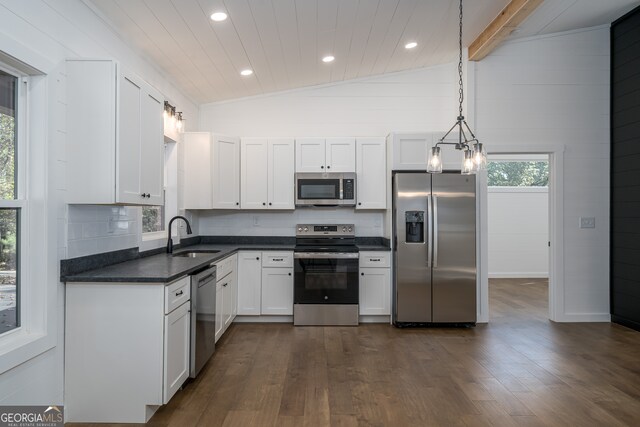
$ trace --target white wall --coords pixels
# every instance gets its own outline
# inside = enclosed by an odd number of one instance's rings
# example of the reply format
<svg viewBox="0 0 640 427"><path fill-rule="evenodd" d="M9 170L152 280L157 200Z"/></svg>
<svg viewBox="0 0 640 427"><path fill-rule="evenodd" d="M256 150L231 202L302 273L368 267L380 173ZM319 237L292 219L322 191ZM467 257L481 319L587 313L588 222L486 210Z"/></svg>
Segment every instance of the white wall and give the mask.
<svg viewBox="0 0 640 427"><path fill-rule="evenodd" d="M565 286L558 320L571 321L609 321L609 64L609 27L598 27L589 29L516 40L503 44L495 52L476 64L475 87L475 120L477 135L487 145L489 152L509 152L509 148L543 146L564 152L563 159L564 218L560 225L564 244L564 258L563 275L557 279ZM596 229L579 229L579 216L596 217Z"/></svg>
<svg viewBox="0 0 640 427"><path fill-rule="evenodd" d="M48 169L47 226L52 247L46 260L39 260L47 269L48 289L55 289L57 304L57 330L56 347L0 375L0 404L63 404L63 366L64 286L59 283L59 261L69 255L78 256L97 252L103 249L116 249L131 247L132 236L139 232L132 223L138 208L125 208L116 212L110 207L73 207L68 209L65 203L66 173L66 107L64 60L71 57L114 58L147 80L185 113L187 127L194 127L199 108L179 92L161 72L131 49L127 44L110 30L104 21L79 0L52 1L40 0L21 1L13 0L0 0L0 49L27 63L38 62L37 66L48 75L47 86L49 111L47 136L49 161ZM129 226L124 233L119 228L119 221ZM70 238L67 244L67 232Z"/></svg>
<svg viewBox="0 0 640 427"><path fill-rule="evenodd" d="M268 95L202 105L200 109L200 130L247 137L252 136L385 136L391 132L419 132L448 129L456 115L457 107L456 72L453 63L440 66L294 90Z"/></svg>
<svg viewBox="0 0 640 427"><path fill-rule="evenodd" d="M489 269L488 274L490 278L527 278L548 277L549 271L548 230L549 217L548 187L488 187L488 245Z"/></svg>
<svg viewBox="0 0 640 427"><path fill-rule="evenodd" d="M411 132L442 131L449 127L456 113L457 103L455 84L455 69L453 63L440 66L289 91L268 95L202 105L200 111L200 130L244 137L259 136L385 136L391 132ZM295 223L334 222L355 223L357 236L384 236L384 220L382 212L361 212L342 208L334 210L298 209L293 213L268 213L198 212L199 234L230 235L294 235Z"/></svg>

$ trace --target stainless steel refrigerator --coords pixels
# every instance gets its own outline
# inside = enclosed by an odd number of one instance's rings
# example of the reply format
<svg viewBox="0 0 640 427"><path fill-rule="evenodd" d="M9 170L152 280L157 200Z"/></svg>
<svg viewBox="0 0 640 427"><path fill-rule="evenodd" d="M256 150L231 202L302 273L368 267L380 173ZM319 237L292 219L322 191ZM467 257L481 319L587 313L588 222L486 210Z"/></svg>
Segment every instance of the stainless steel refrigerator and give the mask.
<svg viewBox="0 0 640 427"><path fill-rule="evenodd" d="M475 176L456 173L431 174L420 172L393 172L394 287L393 320L397 326L437 323L456 324L476 324L476 189Z"/></svg>

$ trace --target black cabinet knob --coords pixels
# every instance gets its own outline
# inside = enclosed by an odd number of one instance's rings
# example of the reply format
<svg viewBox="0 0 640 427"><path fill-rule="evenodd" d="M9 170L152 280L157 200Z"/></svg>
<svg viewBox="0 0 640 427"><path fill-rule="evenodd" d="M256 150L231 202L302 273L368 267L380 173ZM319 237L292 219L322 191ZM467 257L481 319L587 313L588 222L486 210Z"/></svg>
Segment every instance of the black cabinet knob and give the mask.
<svg viewBox="0 0 640 427"><path fill-rule="evenodd" d="M361 273L361 276L364 276L364 273Z"/></svg>
<svg viewBox="0 0 640 427"><path fill-rule="evenodd" d="M151 197L150 193L147 193L147 198L150 198Z"/></svg>
<svg viewBox="0 0 640 427"><path fill-rule="evenodd" d="M362 205L362 203L360 202L358 202L358 205Z"/></svg>
<svg viewBox="0 0 640 427"><path fill-rule="evenodd" d="M321 169L324 169L324 166L321 166Z"/></svg>
<svg viewBox="0 0 640 427"><path fill-rule="evenodd" d="M258 257L256 257L256 260L260 260L260 258Z"/></svg>
<svg viewBox="0 0 640 427"><path fill-rule="evenodd" d="M330 169L330 166L327 166L327 169Z"/></svg>
<svg viewBox="0 0 640 427"><path fill-rule="evenodd" d="M293 274L289 272L288 275L291 276Z"/></svg>
<svg viewBox="0 0 640 427"><path fill-rule="evenodd" d="M236 206L240 205L239 204L239 202L236 202Z"/></svg>
<svg viewBox="0 0 640 427"><path fill-rule="evenodd" d="M269 206L273 205L272 204L272 202L269 202Z"/></svg>
<svg viewBox="0 0 640 427"><path fill-rule="evenodd" d="M262 205L265 206L266 204L267 203L263 202Z"/></svg>

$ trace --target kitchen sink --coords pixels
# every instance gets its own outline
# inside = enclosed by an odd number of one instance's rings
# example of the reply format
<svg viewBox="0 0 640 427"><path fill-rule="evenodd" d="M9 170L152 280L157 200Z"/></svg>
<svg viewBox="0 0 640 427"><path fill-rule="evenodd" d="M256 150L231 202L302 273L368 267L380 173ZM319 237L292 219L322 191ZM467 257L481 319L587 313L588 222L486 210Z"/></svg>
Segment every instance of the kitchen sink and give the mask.
<svg viewBox="0 0 640 427"><path fill-rule="evenodd" d="M171 256L176 257L184 257L195 258L212 254L220 252L219 250L196 250L192 251L187 251L175 253Z"/></svg>

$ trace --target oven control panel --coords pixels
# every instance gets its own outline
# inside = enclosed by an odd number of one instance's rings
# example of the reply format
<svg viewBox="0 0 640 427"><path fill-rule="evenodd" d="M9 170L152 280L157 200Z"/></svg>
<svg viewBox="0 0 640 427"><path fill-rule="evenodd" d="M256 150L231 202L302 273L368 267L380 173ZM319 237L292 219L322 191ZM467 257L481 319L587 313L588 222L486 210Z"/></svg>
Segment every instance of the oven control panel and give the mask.
<svg viewBox="0 0 640 427"><path fill-rule="evenodd" d="M298 224L296 227L296 236L355 236L355 228L354 224L326 224L322 225L314 224Z"/></svg>

